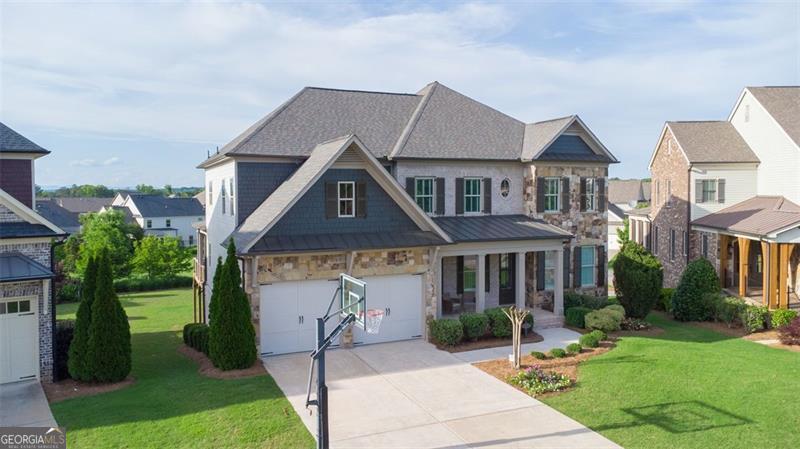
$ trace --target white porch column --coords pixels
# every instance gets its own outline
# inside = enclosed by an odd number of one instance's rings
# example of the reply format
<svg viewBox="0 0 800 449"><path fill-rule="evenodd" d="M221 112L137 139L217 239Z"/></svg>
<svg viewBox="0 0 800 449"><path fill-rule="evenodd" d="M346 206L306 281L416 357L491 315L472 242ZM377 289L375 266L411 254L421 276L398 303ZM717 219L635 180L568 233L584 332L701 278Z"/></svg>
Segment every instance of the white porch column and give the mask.
<svg viewBox="0 0 800 449"><path fill-rule="evenodd" d="M526 269L525 271L526 252L517 252L515 265L516 269L515 278L515 299L516 307L519 309L525 308L526 304L526 281L525 277Z"/></svg>
<svg viewBox="0 0 800 449"><path fill-rule="evenodd" d="M477 258L476 269L476 293L475 291L476 299L476 312L483 312L485 309L485 287L486 283L485 274L485 254L477 254L475 257Z"/></svg>
<svg viewBox="0 0 800 449"><path fill-rule="evenodd" d="M554 314L559 317L563 315L564 311L564 286L563 282L564 276L563 270L564 266L564 255L563 246L556 251L555 275L554 302Z"/></svg>

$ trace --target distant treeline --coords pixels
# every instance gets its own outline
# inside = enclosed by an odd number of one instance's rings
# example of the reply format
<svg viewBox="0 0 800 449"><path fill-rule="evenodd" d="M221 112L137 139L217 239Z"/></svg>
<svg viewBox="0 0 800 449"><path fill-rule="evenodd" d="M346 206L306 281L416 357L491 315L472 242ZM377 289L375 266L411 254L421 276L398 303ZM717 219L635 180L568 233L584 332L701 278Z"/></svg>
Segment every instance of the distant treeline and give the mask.
<svg viewBox="0 0 800 449"><path fill-rule="evenodd" d="M61 187L55 190L44 190L37 186L36 189L36 196L40 198L67 197L113 197L120 191L131 191L127 189L115 189L107 187L103 185L93 185L89 184L79 185L74 184L71 186L65 187ZM144 184L140 184L135 187L136 192L147 194L158 194L166 196L187 197L191 197L202 191L202 188L196 187L174 187L168 184L161 188L157 188L153 186Z"/></svg>

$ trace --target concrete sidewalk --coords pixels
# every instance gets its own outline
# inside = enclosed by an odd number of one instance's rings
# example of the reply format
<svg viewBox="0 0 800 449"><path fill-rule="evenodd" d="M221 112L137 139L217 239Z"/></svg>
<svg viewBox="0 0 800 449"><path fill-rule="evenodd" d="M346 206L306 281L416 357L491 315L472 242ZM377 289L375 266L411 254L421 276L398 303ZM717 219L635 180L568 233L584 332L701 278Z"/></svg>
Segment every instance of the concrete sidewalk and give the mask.
<svg viewBox="0 0 800 449"><path fill-rule="evenodd" d="M0 427L57 427L53 416L41 385L38 380L31 380L0 385Z"/></svg>

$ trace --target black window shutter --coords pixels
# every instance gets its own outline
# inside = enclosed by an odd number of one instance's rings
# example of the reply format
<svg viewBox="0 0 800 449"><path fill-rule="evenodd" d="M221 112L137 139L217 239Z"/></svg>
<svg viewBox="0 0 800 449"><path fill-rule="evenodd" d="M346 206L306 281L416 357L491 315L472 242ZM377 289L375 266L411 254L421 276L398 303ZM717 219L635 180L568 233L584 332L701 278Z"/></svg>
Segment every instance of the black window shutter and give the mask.
<svg viewBox="0 0 800 449"><path fill-rule="evenodd" d="M597 286L605 286L605 271L606 261L605 246L596 246L597 258Z"/></svg>
<svg viewBox="0 0 800 449"><path fill-rule="evenodd" d="M564 248L563 263L563 288L569 288L569 278L571 261L570 256L571 255L569 246Z"/></svg>
<svg viewBox="0 0 800 449"><path fill-rule="evenodd" d="M569 177L562 177L562 189L561 195L562 205L562 213L569 213L570 209L570 182Z"/></svg>
<svg viewBox="0 0 800 449"><path fill-rule="evenodd" d="M492 189L491 191L492 179L490 178L483 178L483 212L491 215L492 209Z"/></svg>
<svg viewBox="0 0 800 449"><path fill-rule="evenodd" d="M491 279L490 272L491 272L490 267L490 255L486 254L488 255L485 255L485 261L484 265L485 269L484 271L485 283L485 292L489 292L490 290L490 277Z"/></svg>
<svg viewBox="0 0 800 449"><path fill-rule="evenodd" d="M334 218L338 217L338 206L337 202L338 198L337 193L337 183L333 182L326 182L325 185L325 196L326 194L325 203L325 214L327 219Z"/></svg>
<svg viewBox="0 0 800 449"><path fill-rule="evenodd" d="M545 282L545 252L540 251L536 253L536 287L538 291L544 290Z"/></svg>
<svg viewBox="0 0 800 449"><path fill-rule="evenodd" d="M725 179L719 179L717 182L717 199L718 203L724 203L725 201Z"/></svg>
<svg viewBox="0 0 800 449"><path fill-rule="evenodd" d="M436 206L435 210L437 215L445 215L445 178L436 178Z"/></svg>
<svg viewBox="0 0 800 449"><path fill-rule="evenodd" d="M456 256L457 264L456 272L457 291L458 295L463 293L464 276L463 275L464 265L464 261L463 256Z"/></svg>
<svg viewBox="0 0 800 449"><path fill-rule="evenodd" d="M545 209L545 178L541 177L536 177L536 209L537 213L543 213Z"/></svg>
<svg viewBox="0 0 800 449"><path fill-rule="evenodd" d="M367 216L367 189L366 182L356 182L356 216L363 218Z"/></svg>
<svg viewBox="0 0 800 449"><path fill-rule="evenodd" d="M703 189L702 180L696 180L695 185L696 203L702 203L703 201Z"/></svg>
<svg viewBox="0 0 800 449"><path fill-rule="evenodd" d="M605 182L605 178L599 178L596 180L597 200L598 204L597 206L597 210L602 213L606 210L606 203Z"/></svg>
<svg viewBox="0 0 800 449"><path fill-rule="evenodd" d="M588 178L580 177L580 211L586 211L587 207L587 200L586 195L587 197L586 180Z"/></svg>
<svg viewBox="0 0 800 449"><path fill-rule="evenodd" d="M456 193L455 197L456 207L456 215L463 215L464 211L464 178L456 178Z"/></svg>
<svg viewBox="0 0 800 449"><path fill-rule="evenodd" d="M407 177L406 180L406 191L413 200L415 197L415 178L413 177Z"/></svg>
<svg viewBox="0 0 800 449"><path fill-rule="evenodd" d="M575 247L573 254L574 267L573 272L573 288L577 288L581 287L581 247Z"/></svg>

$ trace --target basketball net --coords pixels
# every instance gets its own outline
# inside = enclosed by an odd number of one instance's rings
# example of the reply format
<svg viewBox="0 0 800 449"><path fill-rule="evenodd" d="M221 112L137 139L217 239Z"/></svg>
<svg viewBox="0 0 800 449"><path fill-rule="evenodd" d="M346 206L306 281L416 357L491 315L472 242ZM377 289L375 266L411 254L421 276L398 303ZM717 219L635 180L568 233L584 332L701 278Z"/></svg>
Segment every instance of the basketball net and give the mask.
<svg viewBox="0 0 800 449"><path fill-rule="evenodd" d="M364 317L364 325L365 331L369 334L377 334L379 330L385 312L381 309L368 309Z"/></svg>

